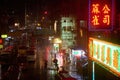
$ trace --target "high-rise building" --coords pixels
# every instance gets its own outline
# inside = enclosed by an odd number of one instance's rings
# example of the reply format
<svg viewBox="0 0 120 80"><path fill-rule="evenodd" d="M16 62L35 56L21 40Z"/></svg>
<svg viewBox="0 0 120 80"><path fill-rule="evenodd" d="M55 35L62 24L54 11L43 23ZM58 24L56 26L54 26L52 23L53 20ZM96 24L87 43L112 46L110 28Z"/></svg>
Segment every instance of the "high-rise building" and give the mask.
<svg viewBox="0 0 120 80"><path fill-rule="evenodd" d="M61 33L62 45L62 49L64 49L68 50L66 49L71 48L75 46L76 44L76 34L77 36L76 32L76 28L75 24L76 26L75 22L75 18L71 16L67 17L61 17Z"/></svg>

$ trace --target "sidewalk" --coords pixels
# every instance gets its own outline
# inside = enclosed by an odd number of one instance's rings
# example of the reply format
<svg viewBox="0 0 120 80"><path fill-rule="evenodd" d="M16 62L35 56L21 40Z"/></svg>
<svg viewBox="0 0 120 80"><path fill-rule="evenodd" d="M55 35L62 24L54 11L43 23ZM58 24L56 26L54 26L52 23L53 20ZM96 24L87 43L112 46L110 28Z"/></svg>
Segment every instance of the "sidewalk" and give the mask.
<svg viewBox="0 0 120 80"><path fill-rule="evenodd" d="M80 76L77 72L77 70L75 66L70 64L71 65L67 65L65 69L68 71L69 71L69 75L77 79L78 80L83 80L81 74Z"/></svg>
<svg viewBox="0 0 120 80"><path fill-rule="evenodd" d="M81 75L77 73L77 70L75 66L70 64L66 64L68 65L64 65L65 69L65 70L69 71L69 75L72 77L76 78L78 80L83 80L82 76ZM48 66L48 70L51 70L49 71L54 70L56 69L52 66L50 65L49 65ZM55 73L54 72L54 74L55 74Z"/></svg>

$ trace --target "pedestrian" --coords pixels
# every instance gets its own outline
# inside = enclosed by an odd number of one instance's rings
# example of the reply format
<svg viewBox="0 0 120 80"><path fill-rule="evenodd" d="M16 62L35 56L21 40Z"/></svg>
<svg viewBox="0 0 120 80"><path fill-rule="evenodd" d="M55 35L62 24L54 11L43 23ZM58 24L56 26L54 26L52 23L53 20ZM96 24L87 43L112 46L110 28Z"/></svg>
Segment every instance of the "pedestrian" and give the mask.
<svg viewBox="0 0 120 80"><path fill-rule="evenodd" d="M58 60L55 58L53 61L54 65L58 72L59 69L58 64Z"/></svg>
<svg viewBox="0 0 120 80"><path fill-rule="evenodd" d="M46 59L44 63L44 68L47 69L48 61Z"/></svg>

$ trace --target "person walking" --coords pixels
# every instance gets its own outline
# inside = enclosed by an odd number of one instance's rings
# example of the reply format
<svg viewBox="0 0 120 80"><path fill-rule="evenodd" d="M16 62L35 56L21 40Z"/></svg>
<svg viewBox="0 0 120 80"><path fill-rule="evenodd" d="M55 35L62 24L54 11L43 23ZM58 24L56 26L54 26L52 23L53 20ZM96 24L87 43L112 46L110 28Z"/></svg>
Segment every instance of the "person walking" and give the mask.
<svg viewBox="0 0 120 80"><path fill-rule="evenodd" d="M55 67L58 72L59 69L58 64L58 60L55 58L53 61Z"/></svg>

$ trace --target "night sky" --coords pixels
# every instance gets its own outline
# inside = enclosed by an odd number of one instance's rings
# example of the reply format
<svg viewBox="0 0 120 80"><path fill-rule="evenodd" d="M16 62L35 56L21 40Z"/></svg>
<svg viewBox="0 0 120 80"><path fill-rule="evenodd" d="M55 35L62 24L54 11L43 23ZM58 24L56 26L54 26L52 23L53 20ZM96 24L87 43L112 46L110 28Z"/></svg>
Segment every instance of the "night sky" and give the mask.
<svg viewBox="0 0 120 80"><path fill-rule="evenodd" d="M24 17L25 11L25 7L27 12L28 13L32 13L35 17L39 15L43 15L44 11L48 11L48 15L51 16L58 16L58 15L67 13L81 15L88 14L88 0L0 0L0 13L2 14L6 14L13 15L11 14L17 15L22 17L23 15ZM117 1L116 4L116 12L118 13L120 12L119 3L120 5L120 0L115 0ZM82 15L81 17L83 17Z"/></svg>
<svg viewBox="0 0 120 80"><path fill-rule="evenodd" d="M56 10L58 7L59 9L59 7L61 4L62 2L62 7L64 5L63 4L67 6L64 6L65 7L69 6L71 9L70 5L71 5L73 9L75 5L75 3L74 5L75 1L78 1L78 3L82 3L83 2L83 0L0 0L0 10L4 11L4 9L10 11L15 10L19 12L23 11L25 9L25 5L26 5L28 9L29 6L29 10L33 11L37 9L38 8L40 10L45 10L49 9L47 10L51 9L52 11L52 9ZM117 2L116 1L117 7L119 7L120 1L120 0L116 0ZM84 3L85 2L89 0L84 0ZM83 5L81 7L84 5L80 4L81 5Z"/></svg>
<svg viewBox="0 0 120 80"><path fill-rule="evenodd" d="M78 2L77 1L79 2L78 3L82 3L87 1L89 0L86 0L82 1L84 0L0 0L0 10L5 10L3 9L10 11L14 10L20 13L22 13L24 11L25 7L26 4L27 8L29 8L29 10L33 11L37 9L38 10L39 8L39 11L46 10L51 10L52 11L58 9L56 8L61 8L59 7L61 4L61 2L63 7L68 7L67 6L71 8L74 8L75 4L73 4ZM116 0L117 1L117 5L119 8L120 0ZM80 4L82 8L82 6L84 5ZM64 3L64 6L63 5Z"/></svg>
<svg viewBox="0 0 120 80"><path fill-rule="evenodd" d="M57 11L55 12L59 11L60 7L62 9L63 8L67 8L69 10L71 8L73 8L73 13L74 11L75 3L78 3L76 2L80 0L0 0L0 10L4 11L8 10L6 11L10 11L14 10L18 12L19 13L21 13L21 10L23 12L25 8L26 5L27 10L33 12L35 11L35 13L38 9L41 13L41 11L47 10L51 12ZM88 0L84 0L86 1Z"/></svg>

